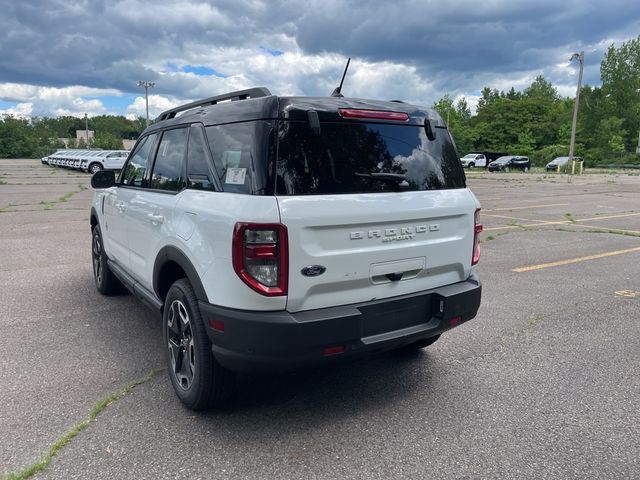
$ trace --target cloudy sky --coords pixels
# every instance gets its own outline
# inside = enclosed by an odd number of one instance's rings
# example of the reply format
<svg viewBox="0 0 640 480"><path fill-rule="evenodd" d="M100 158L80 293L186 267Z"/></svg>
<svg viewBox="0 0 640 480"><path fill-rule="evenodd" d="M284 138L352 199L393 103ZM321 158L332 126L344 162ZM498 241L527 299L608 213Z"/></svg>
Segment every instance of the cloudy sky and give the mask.
<svg viewBox="0 0 640 480"><path fill-rule="evenodd" d="M353 60L342 92L351 97L401 99L429 106L447 92L456 99L465 96L473 107L483 86L505 90L526 88L539 73L551 81L563 96L574 95L578 64L567 62L572 53L585 50L585 83L599 85L599 65L606 47L636 38L640 32L640 1L636 0L552 0L519 1L513 0L388 0L384 1L284 0L219 0L210 2L166 0L0 0L0 114L38 116L118 114L144 116L144 91L136 85L139 79L155 82L149 98L151 116L186 101L253 86L265 86L277 95L328 95L338 83L348 56Z"/></svg>

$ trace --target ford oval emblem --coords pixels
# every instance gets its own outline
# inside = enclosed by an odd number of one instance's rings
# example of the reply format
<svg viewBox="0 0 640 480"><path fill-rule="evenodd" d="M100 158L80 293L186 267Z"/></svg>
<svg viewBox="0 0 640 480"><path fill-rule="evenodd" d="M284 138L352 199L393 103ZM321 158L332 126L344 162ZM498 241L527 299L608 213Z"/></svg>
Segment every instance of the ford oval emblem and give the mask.
<svg viewBox="0 0 640 480"><path fill-rule="evenodd" d="M309 277L313 277L318 276L322 274L326 271L326 267L319 265L313 265L305 267L301 271L302 275Z"/></svg>

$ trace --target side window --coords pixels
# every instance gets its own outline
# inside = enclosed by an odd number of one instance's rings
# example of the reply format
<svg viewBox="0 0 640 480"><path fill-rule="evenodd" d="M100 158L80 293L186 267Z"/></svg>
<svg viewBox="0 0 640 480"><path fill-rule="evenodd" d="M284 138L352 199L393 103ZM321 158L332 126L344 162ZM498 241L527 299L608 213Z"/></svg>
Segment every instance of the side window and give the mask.
<svg viewBox="0 0 640 480"><path fill-rule="evenodd" d="M154 165L149 187L153 189L158 189L176 191L180 190L183 176L182 174L186 149L186 140L187 128L180 128L165 131L160 142Z"/></svg>
<svg viewBox="0 0 640 480"><path fill-rule="evenodd" d="M201 129L195 126L190 129L188 145L187 162L187 169L188 187L201 190L208 190L215 191L215 185L213 181L212 173L207 158L205 150L205 141Z"/></svg>
<svg viewBox="0 0 640 480"><path fill-rule="evenodd" d="M148 136L141 142L133 153L124 170L121 179L121 184L132 186L143 186L143 181L147 170L150 166L150 155L156 142L157 134L153 134Z"/></svg>
<svg viewBox="0 0 640 480"><path fill-rule="evenodd" d="M275 156L275 130L271 121L249 121L245 122L205 127L206 135L212 156L215 169L222 188L224 192L260 195L266 195L274 191L271 177L274 169L270 163Z"/></svg>

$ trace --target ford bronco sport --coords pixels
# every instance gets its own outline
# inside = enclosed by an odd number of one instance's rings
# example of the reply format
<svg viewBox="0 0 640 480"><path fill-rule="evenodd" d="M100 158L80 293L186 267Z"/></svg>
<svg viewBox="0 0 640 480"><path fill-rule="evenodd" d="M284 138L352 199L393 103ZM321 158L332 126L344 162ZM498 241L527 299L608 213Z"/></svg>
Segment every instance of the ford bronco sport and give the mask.
<svg viewBox="0 0 640 480"><path fill-rule="evenodd" d="M475 317L480 304L481 285L472 268L479 260L479 202L465 184L465 175L446 125L435 111L404 103L332 97L277 97L262 87L213 97L169 110L143 132L117 179L112 171L100 171L91 178L96 192L91 211L93 273L98 291L107 295L124 286L161 315L169 375L178 398L191 409L203 409L222 404L232 395L236 372L297 369L394 349L419 349L433 343L444 332Z"/></svg>

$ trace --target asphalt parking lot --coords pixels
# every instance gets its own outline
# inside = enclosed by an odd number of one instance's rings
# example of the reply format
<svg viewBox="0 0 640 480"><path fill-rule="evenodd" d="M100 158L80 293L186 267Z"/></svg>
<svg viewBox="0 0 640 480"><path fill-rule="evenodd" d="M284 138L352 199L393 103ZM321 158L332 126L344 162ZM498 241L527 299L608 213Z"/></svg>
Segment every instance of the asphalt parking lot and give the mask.
<svg viewBox="0 0 640 480"><path fill-rule="evenodd" d="M56 440L66 444L36 478L222 478L316 479L333 478L387 479L392 478L640 478L640 176L617 174L567 178L563 175L470 173L468 183L483 204L483 252L478 271L483 283L483 301L478 318L447 334L423 352L407 358L391 354L355 364L297 374L241 378L237 402L228 410L197 415L183 408L174 394L164 368L160 323L133 296L101 297L95 290L91 272L88 209L92 195L87 174L46 167L33 160L0 160L0 329L3 333L0 345L0 476L16 473L43 460ZM136 380L142 382L123 395L117 393ZM79 425L82 429L74 439L63 437ZM82 423L96 406L96 419Z"/></svg>

